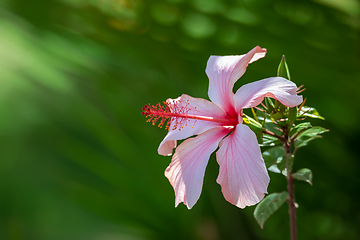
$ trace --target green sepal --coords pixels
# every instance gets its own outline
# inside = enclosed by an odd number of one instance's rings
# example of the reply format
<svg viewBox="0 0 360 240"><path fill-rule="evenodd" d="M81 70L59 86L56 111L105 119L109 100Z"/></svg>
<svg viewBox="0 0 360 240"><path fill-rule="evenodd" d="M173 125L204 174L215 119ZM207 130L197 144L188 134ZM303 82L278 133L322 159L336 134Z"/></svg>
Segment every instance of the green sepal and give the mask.
<svg viewBox="0 0 360 240"><path fill-rule="evenodd" d="M278 68L277 72L277 76L280 77L287 78L285 79L291 80L288 66L286 62L285 55L283 55L279 65Z"/></svg>
<svg viewBox="0 0 360 240"><path fill-rule="evenodd" d="M298 116L298 118L307 117L315 118L318 119L325 120L325 118L321 116L315 108L303 106L300 110Z"/></svg>
<svg viewBox="0 0 360 240"><path fill-rule="evenodd" d="M297 118L298 108L296 107L291 107L293 108L289 108L288 113L288 118L290 123L294 123L295 122Z"/></svg>
<svg viewBox="0 0 360 240"><path fill-rule="evenodd" d="M299 169L296 173L293 173L292 175L295 179L307 182L311 185L312 185L312 176L313 178L312 172L311 170L306 168L301 168L303 169Z"/></svg>
<svg viewBox="0 0 360 240"><path fill-rule="evenodd" d="M308 129L307 129L299 134L295 139L295 144L293 145L297 148L303 147L307 145L308 143L309 142L317 138L321 138L320 134L324 133L329 131L329 130L319 126L315 126Z"/></svg>
<svg viewBox="0 0 360 240"><path fill-rule="evenodd" d="M281 112L277 112L276 113L272 113L271 112L270 117L275 120L283 119L284 117L283 113Z"/></svg>
<svg viewBox="0 0 360 240"><path fill-rule="evenodd" d="M266 97L264 99L265 105L267 109L267 110L270 114L273 110L275 106L272 100L270 99L272 98Z"/></svg>
<svg viewBox="0 0 360 240"><path fill-rule="evenodd" d="M280 193L274 193L270 194L263 199L256 207L254 211L254 217L262 229L265 222L274 212L278 210L283 203L287 200L288 196L288 192L284 191Z"/></svg>

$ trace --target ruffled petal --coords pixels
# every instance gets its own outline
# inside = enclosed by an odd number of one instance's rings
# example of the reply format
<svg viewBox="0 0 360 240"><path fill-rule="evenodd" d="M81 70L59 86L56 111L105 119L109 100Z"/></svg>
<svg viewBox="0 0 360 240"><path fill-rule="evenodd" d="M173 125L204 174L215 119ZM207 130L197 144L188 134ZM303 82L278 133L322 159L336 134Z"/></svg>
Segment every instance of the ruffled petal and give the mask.
<svg viewBox="0 0 360 240"><path fill-rule="evenodd" d="M217 182L221 185L222 193L227 201L240 208L244 208L255 204L262 200L266 192L270 179L255 135L248 126L239 123L236 127L235 131L225 138L220 142L219 149L216 154L218 163L220 166Z"/></svg>
<svg viewBox="0 0 360 240"><path fill-rule="evenodd" d="M190 209L192 208L200 196L202 188L205 169L211 153L215 151L218 146L219 142L230 130L223 127L217 127L207 131L196 137L188 139L181 143L176 150L171 162L165 172L165 176L167 177L174 189L175 193L175 207L182 202Z"/></svg>
<svg viewBox="0 0 360 240"><path fill-rule="evenodd" d="M251 63L265 56L267 50L258 46L250 51L246 54L238 56L211 56L207 62L206 73L209 79L209 88L208 93L210 100L216 104L220 107L231 116L237 115L234 110L233 97L233 88L234 84L244 73L249 63Z"/></svg>
<svg viewBox="0 0 360 240"><path fill-rule="evenodd" d="M173 150L176 146L176 140L179 140L187 138L191 136L201 134L209 129L214 127L221 126L221 123L217 122L205 121L201 120L189 119L173 119L170 124L168 133L160 144L157 152L161 155L168 156L173 154ZM176 99L168 99L167 102L173 112L176 111L181 111L184 113L192 115L212 117L215 118L226 118L227 114L220 108L215 104L207 100L199 98L194 98L184 94L182 96Z"/></svg>
<svg viewBox="0 0 360 240"><path fill-rule="evenodd" d="M303 100L302 96L298 96L296 92L297 88L296 84L284 78L280 77L273 77L254 82L244 85L238 89L234 97L235 105L235 109L239 111L241 109L254 107L258 105L263 101L264 97L271 97L276 99L284 105L289 107L293 107L301 104Z"/></svg>

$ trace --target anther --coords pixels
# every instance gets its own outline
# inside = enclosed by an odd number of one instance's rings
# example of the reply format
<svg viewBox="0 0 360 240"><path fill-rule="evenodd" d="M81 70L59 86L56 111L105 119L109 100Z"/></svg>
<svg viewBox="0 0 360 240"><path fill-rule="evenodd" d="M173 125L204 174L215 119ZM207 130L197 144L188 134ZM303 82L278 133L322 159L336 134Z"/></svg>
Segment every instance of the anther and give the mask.
<svg viewBox="0 0 360 240"><path fill-rule="evenodd" d="M163 101L163 104L159 103L155 105L150 105L150 103L144 106L142 109L143 110L142 115L144 115L148 118L146 122L151 122L154 126L159 120L158 127L161 128L166 124L165 129L168 129L169 125L169 121L166 121L172 117L167 114L171 113L170 109L167 103Z"/></svg>

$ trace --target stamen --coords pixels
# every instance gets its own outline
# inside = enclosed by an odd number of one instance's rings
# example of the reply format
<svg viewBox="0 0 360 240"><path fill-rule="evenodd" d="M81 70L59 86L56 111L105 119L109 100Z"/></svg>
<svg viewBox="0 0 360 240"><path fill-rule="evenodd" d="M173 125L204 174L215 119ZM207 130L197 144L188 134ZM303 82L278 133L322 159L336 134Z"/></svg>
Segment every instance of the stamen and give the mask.
<svg viewBox="0 0 360 240"><path fill-rule="evenodd" d="M296 93L298 94L306 90L304 87L303 89L304 85L302 85L298 87Z"/></svg>
<svg viewBox="0 0 360 240"><path fill-rule="evenodd" d="M238 119L224 118L215 118L207 116L203 116L195 115L197 111L195 107L191 107L189 100L182 102L181 99L169 99L167 103L164 101L155 105L147 104L141 109L143 110L142 114L148 118L146 122L151 122L153 125L158 124L158 127L162 128L165 124L165 129L168 129L171 121L173 122L172 126L172 130L178 129L179 131L188 125L191 120L189 119L194 119L192 129L198 119L199 120L217 122L221 123L224 126L236 126L238 123Z"/></svg>
<svg viewBox="0 0 360 240"><path fill-rule="evenodd" d="M167 114L171 112L169 107L167 103L163 100L163 104L159 103L155 105L150 105L150 103L144 106L142 109L143 110L142 115L144 115L148 118L146 122L152 122L152 125L154 125L160 120L159 124L158 122L158 128L162 128L166 122L166 126L165 129L168 129L170 122L171 121L166 121L172 117Z"/></svg>

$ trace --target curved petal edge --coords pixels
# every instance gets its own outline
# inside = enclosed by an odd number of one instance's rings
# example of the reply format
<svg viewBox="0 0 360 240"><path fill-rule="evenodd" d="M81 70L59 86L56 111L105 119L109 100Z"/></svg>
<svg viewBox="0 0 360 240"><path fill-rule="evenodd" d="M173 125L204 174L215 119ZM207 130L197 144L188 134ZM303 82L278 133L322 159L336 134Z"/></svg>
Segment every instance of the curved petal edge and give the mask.
<svg viewBox="0 0 360 240"><path fill-rule="evenodd" d="M296 84L284 78L280 77L273 77L246 84L239 88L234 96L235 105L235 109L237 110L254 107L258 105L263 101L264 97L271 97L278 100L284 105L289 107L293 107L301 104L303 100L302 96L297 95L297 88Z"/></svg>
<svg viewBox="0 0 360 240"><path fill-rule="evenodd" d="M175 194L175 207L182 202L190 209L192 208L199 198L201 193L205 171L211 153L215 151L220 141L229 131L228 129L221 127L216 127L201 134L196 137L185 140L177 147L170 164L165 171L165 175L173 187Z"/></svg>
<svg viewBox="0 0 360 240"><path fill-rule="evenodd" d="M210 100L216 104L220 107L231 116L234 114L233 95L233 88L234 84L245 72L248 65L253 62L265 56L266 52L266 49L257 46L247 53L248 54L233 56L211 56L207 62L206 73L209 79L209 88L208 93Z"/></svg>
<svg viewBox="0 0 360 240"><path fill-rule="evenodd" d="M239 123L236 127L235 131L221 141L220 144L219 149L216 154L218 163L220 167L217 182L221 185L222 193L227 201L240 208L244 208L255 204L262 200L267 189L270 179L255 135L248 126Z"/></svg>

